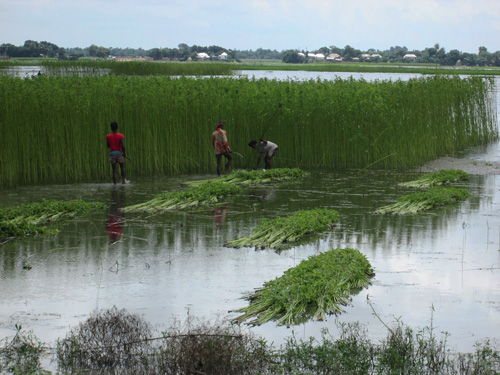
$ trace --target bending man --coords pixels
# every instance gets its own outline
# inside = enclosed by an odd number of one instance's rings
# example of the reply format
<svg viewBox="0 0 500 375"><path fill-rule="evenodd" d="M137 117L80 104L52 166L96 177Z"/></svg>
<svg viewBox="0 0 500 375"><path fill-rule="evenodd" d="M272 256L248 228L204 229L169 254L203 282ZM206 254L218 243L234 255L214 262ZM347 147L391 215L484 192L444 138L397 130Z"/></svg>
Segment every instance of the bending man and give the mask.
<svg viewBox="0 0 500 375"><path fill-rule="evenodd" d="M261 138L259 142L259 154L256 167L258 169L262 156L266 155L265 156L265 169L271 169L271 160L274 155L278 152L278 145L272 142L265 140ZM258 142L254 140L249 141L249 146L255 149L257 146Z"/></svg>

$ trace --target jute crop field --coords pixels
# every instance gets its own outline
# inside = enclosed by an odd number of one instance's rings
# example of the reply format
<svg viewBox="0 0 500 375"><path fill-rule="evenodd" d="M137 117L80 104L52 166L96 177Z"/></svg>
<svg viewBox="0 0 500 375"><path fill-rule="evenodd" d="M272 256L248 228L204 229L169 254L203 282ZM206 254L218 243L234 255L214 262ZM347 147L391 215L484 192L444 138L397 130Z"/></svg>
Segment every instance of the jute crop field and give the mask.
<svg viewBox="0 0 500 375"><path fill-rule="evenodd" d="M0 187L23 184L83 182L109 179L110 171L105 140L111 121L117 121L127 149L127 170L129 176L166 175L215 172L215 159L210 138L216 123L224 119L231 149L243 155L239 167L250 167L244 163L254 158L247 142L263 137L279 144L280 154L272 163L276 167L331 168L408 168L471 146L485 143L498 137L495 98L492 79L477 77L431 76L403 81L368 81L354 79L327 81L286 81L212 77L203 78L155 76L56 76L44 75L30 80L0 76Z"/></svg>

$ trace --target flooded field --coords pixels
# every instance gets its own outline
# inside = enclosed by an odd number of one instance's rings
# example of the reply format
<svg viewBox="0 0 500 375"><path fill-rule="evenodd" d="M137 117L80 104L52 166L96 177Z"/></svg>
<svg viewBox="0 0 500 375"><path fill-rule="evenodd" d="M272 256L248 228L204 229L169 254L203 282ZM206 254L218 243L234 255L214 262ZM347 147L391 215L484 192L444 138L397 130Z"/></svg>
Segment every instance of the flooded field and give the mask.
<svg viewBox="0 0 500 375"><path fill-rule="evenodd" d="M311 322L290 328L278 327L272 322L252 328L257 334L278 345L294 332L300 338L319 337L324 327L335 334L339 322L359 321L367 327L370 337L375 340L385 338L387 330L371 309L387 324L399 319L416 330L433 324L436 333L448 331L450 346L459 351L471 351L476 340L498 337L500 330L500 175L475 175L464 185L471 195L465 202L432 212L413 216L385 216L371 214L376 208L393 202L409 190L395 187L397 183L416 179L417 173L333 171L310 171L310 176L298 182L269 186L250 187L221 207L177 212L152 216L120 212L120 208L149 200L158 193L182 188L182 182L213 176L181 176L174 178L135 179L132 175L128 185L116 187L108 183L22 187L1 191L0 207L51 199L67 200L80 198L85 200L107 202L109 209L90 217L54 224L60 231L59 235L9 241L0 246L0 338L15 335L15 324L21 324L51 346L95 309L115 306L139 314L160 329L167 327L175 319L185 320L188 315L210 319L217 316L236 317L237 313L229 312L247 305L242 297L310 256L332 248L358 248L371 263L376 273L372 285L353 298L345 313L322 322ZM223 246L226 241L249 234L262 218L271 218L318 207L337 209L342 216L341 224L304 244L281 252L249 248L234 249ZM493 158L491 148L470 152L475 161L483 155Z"/></svg>

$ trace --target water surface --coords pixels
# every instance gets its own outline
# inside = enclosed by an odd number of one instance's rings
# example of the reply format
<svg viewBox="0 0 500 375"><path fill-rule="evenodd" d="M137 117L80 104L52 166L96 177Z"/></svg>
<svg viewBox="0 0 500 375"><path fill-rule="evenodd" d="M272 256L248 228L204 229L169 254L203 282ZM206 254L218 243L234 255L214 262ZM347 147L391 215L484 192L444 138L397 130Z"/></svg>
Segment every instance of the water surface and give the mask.
<svg viewBox="0 0 500 375"><path fill-rule="evenodd" d="M32 331L45 342L52 343L65 335L94 309L116 306L141 315L159 328L166 328L174 318L183 320L189 315L211 319L217 316L235 317L237 313L227 313L247 304L242 297L310 256L332 248L349 247L359 249L373 265L376 275L371 286L355 296L343 315L320 322L311 322L288 329L271 322L252 329L272 342L280 343L294 331L301 337L319 336L322 327L336 333L336 322L359 321L367 326L373 340L384 338L387 332L383 325L374 315L367 296L379 316L388 324L397 318L416 329L429 325L432 317L436 332L447 331L451 334L449 341L457 350L470 351L477 340L498 335L500 324L500 219L499 177L474 175L465 186L472 196L465 202L430 213L412 216L384 216L371 214L376 208L393 202L408 190L394 187L396 183L416 179L417 173L311 171L311 175L296 183L248 188L239 196L221 207L192 211L182 211L152 216L134 213L122 214L119 208L148 200L158 193L182 188L182 181L212 176L180 176L176 178L134 179L126 186L114 186L108 183L23 187L2 191L0 205L4 206L48 199L83 199L107 202L109 208L90 217L52 224L61 230L58 235L10 241L0 247L0 287L2 291L0 310L0 337L13 336L16 323ZM262 218L287 215L297 210L318 207L337 209L342 216L341 224L306 244L278 253L270 249L228 248L223 244L233 238L249 234Z"/></svg>

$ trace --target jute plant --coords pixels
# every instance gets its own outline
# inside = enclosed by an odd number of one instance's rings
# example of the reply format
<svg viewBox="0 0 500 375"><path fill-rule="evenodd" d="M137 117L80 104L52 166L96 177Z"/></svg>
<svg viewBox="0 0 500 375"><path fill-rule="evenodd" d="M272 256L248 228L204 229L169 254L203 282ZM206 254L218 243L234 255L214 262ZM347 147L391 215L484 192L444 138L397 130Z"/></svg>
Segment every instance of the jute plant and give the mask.
<svg viewBox="0 0 500 375"><path fill-rule="evenodd" d="M23 237L40 234L54 234L59 231L55 229L50 229L40 224L57 221L86 214L104 209L106 205L100 202L87 202L83 200L60 201L54 200L45 200L45 201L7 207L0 209L0 239L16 237Z"/></svg>
<svg viewBox="0 0 500 375"><path fill-rule="evenodd" d="M238 248L241 247L269 247L279 250L293 245L304 238L307 235L323 231L331 227L340 221L340 215L336 210L328 209L314 209L310 210L297 211L290 215L285 217L279 217L272 219L263 219L258 226L254 229L252 234L248 236L232 240L226 243L226 246Z"/></svg>
<svg viewBox="0 0 500 375"><path fill-rule="evenodd" d="M469 192L465 189L453 187L433 187L427 191L421 192L417 192L399 197L396 203L381 207L374 212L377 214L415 214L422 211L427 211L439 207L452 204L464 200L468 198Z"/></svg>
<svg viewBox="0 0 500 375"><path fill-rule="evenodd" d="M455 169L445 169L434 172L425 174L416 180L402 183L397 185L401 187L416 188L426 188L434 186L448 185L454 183L465 181L469 180L469 174L461 170Z"/></svg>
<svg viewBox="0 0 500 375"><path fill-rule="evenodd" d="M172 210L190 208L205 205L213 205L219 203L224 199L232 195L238 194L241 190L237 185L222 183L216 181L205 183L197 187L193 187L182 190L168 192L159 194L149 201L142 203L126 207L122 209L125 212L135 211L151 213L157 213Z"/></svg>
<svg viewBox="0 0 500 375"><path fill-rule="evenodd" d="M250 324L262 324L272 320L277 320L278 324L287 326L299 324L311 319L323 320L328 314L337 314L343 312L343 307L350 302L350 294L359 289L368 286L370 282L370 278L374 276L374 271L365 256L355 249L347 248L343 249L333 249L318 255L314 255L303 261L297 266L289 269L281 276L264 284L263 288L256 291L246 298L251 302L248 306L239 310L242 314L233 320L239 324L253 318Z"/></svg>
<svg viewBox="0 0 500 375"><path fill-rule="evenodd" d="M302 178L306 174L299 168L275 168L277 169L261 170L250 170L236 169L227 174L217 178L217 181L221 182L238 184L242 185L261 184L288 181ZM192 186L197 186L213 180L209 179L207 180L197 180L188 182L185 184Z"/></svg>
<svg viewBox="0 0 500 375"><path fill-rule="evenodd" d="M35 225L47 222L51 222L88 213L106 208L105 204L101 202L87 202L78 198L78 200L62 201L54 200L50 200L8 207L0 209L0 221L8 221L16 223L25 222Z"/></svg>

